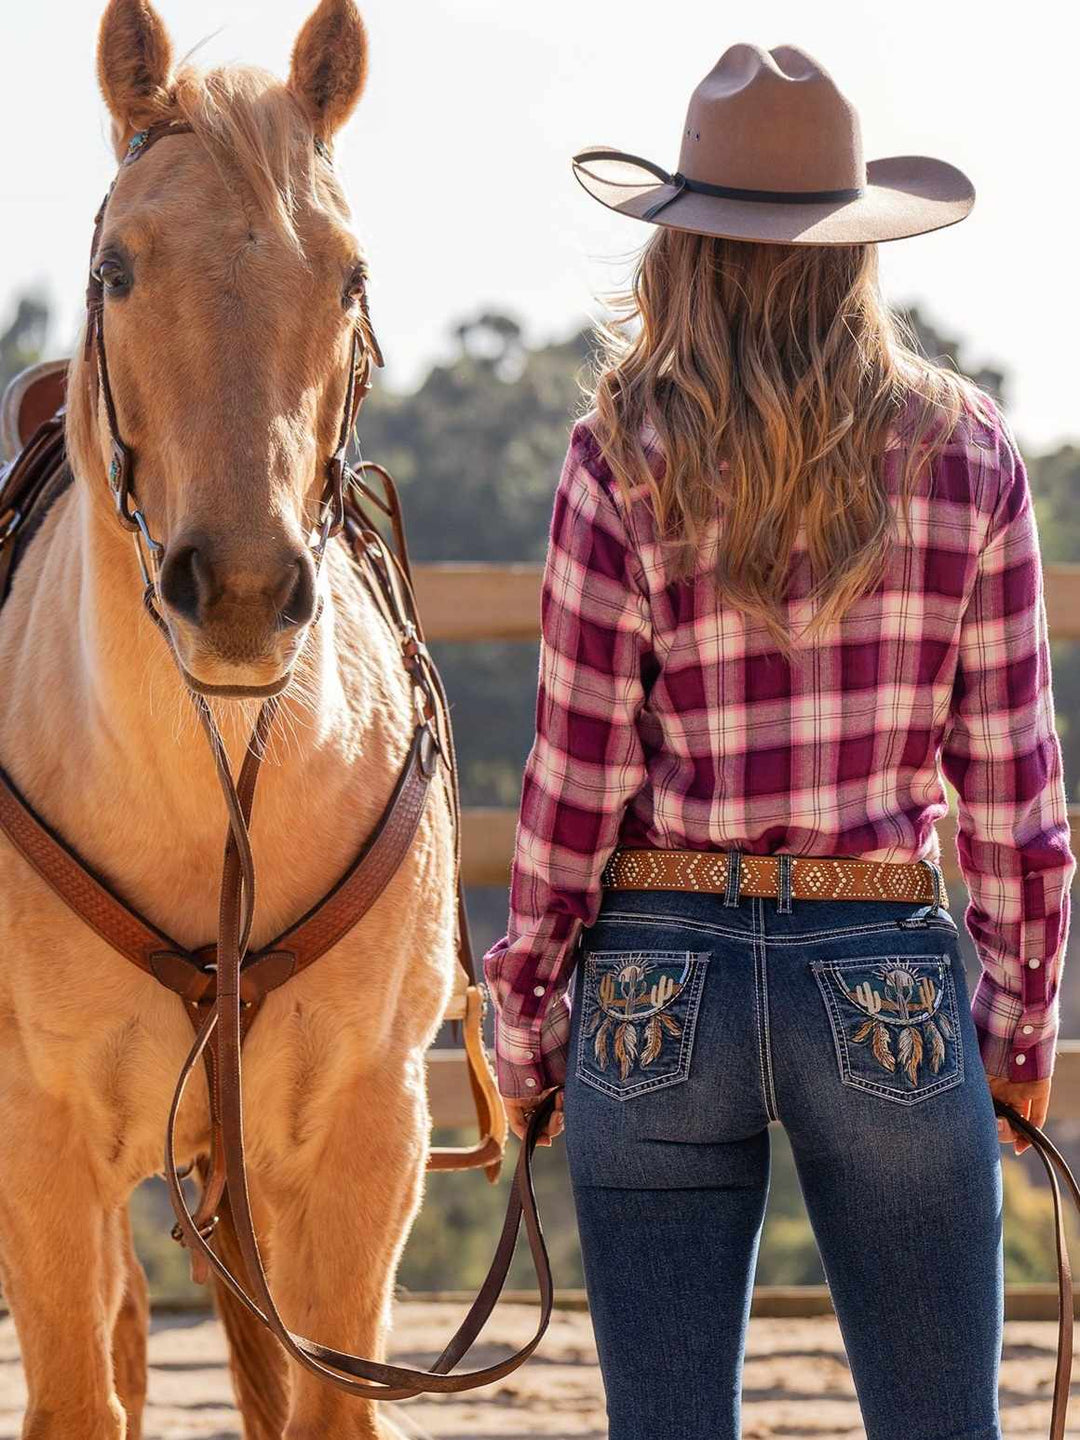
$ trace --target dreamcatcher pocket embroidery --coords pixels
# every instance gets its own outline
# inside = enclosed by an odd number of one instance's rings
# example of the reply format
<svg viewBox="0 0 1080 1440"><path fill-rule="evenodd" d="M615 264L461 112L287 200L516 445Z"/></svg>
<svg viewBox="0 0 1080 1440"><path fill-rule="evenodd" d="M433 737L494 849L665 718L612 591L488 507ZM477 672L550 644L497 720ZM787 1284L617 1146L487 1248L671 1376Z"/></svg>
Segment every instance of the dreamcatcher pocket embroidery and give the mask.
<svg viewBox="0 0 1080 1440"><path fill-rule="evenodd" d="M581 990L583 1005L576 1071L582 1080L621 1099L687 1079L695 1025L709 952L675 951L587 951L584 956Z"/></svg>
<svg viewBox="0 0 1080 1440"><path fill-rule="evenodd" d="M905 957L901 956L813 962L812 967L826 1003L843 1082L904 1103L914 1103L962 1081L962 1052L955 988L948 957L934 956Z"/></svg>

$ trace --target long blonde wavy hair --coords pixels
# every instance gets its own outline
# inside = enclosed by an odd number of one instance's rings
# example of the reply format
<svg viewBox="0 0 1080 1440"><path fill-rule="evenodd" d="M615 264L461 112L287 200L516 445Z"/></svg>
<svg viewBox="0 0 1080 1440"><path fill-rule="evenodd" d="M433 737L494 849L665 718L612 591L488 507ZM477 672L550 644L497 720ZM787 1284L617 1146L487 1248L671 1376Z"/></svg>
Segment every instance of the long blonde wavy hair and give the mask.
<svg viewBox="0 0 1080 1440"><path fill-rule="evenodd" d="M598 443L624 494L643 482L648 485L671 579L694 574L704 531L721 513L724 528L714 575L723 599L764 625L785 654L794 648L785 605L793 546L802 523L811 570L809 637L834 622L877 582L899 527L881 470L887 435L914 399L914 419L904 426L899 508L908 526L910 498L919 476L945 444L965 409L988 419L987 396L972 380L925 358L911 329L886 304L879 289L877 245L792 245L738 241L659 227L640 255L629 291L615 299L611 318L599 326L601 349L589 393ZM663 459L657 475L649 465L642 431L647 424L656 431Z"/></svg>

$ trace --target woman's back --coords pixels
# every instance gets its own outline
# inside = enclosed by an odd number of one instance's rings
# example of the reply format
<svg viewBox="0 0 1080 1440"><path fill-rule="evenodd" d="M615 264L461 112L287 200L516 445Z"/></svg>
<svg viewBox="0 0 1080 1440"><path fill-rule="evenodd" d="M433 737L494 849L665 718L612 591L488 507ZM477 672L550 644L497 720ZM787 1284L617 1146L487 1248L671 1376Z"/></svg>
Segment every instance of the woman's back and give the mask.
<svg viewBox="0 0 1080 1440"><path fill-rule="evenodd" d="M758 854L851 855L880 860L938 859L934 822L949 809L938 758L958 788L987 789L974 773L1024 704L1036 704L1045 637L1038 626L1039 555L1025 470L997 407L994 424L966 414L911 496L910 537L902 524L879 583L840 618L784 655L763 625L716 593L712 573L724 528L716 521L692 579L669 580L646 487L625 507L587 418L576 427L560 490L568 513L549 583L580 595L584 606L596 597L574 574L594 556L610 567L613 547L621 548L629 601L622 616L602 604L584 619L614 632L607 654L626 666L620 698L634 689L641 664L641 707L635 718L645 783L629 803L619 843L642 846L732 848ZM813 619L811 568L801 529L793 553L786 621L795 636ZM1052 717L1034 711L1024 754L1043 751L1040 775L1053 768ZM903 444L893 436L881 470L891 499L897 502ZM1012 788L1029 821L1033 777ZM586 651L574 688L588 695L592 656ZM645 442L662 466L652 435Z"/></svg>
<svg viewBox="0 0 1080 1440"><path fill-rule="evenodd" d="M718 594L712 572L726 536L720 518L705 531L695 574L672 580L647 484L623 490L603 455L594 412L575 425L555 498L542 593L543 632L534 742L526 763L512 879L509 933L484 958L498 1004L497 1049L503 1093L532 1093L563 1071L566 1018L558 1000L577 933L598 914L603 866L617 847L940 861L936 822L948 812L947 779L959 792L959 855L970 895L967 921L984 969L972 1003L984 1060L1005 1074L1019 1020L1032 1025L1025 1079L1050 1072L1057 1030L1056 993L1072 869L1059 746L1054 729L1038 541L1027 475L1006 419L986 396L986 416L965 412L910 493L909 527L900 520L878 583L837 618L784 653L766 626ZM794 544L785 613L795 636L814 618L811 568L801 527ZM897 510L912 397L883 450L880 478ZM665 465L654 430L640 437L654 474Z"/></svg>

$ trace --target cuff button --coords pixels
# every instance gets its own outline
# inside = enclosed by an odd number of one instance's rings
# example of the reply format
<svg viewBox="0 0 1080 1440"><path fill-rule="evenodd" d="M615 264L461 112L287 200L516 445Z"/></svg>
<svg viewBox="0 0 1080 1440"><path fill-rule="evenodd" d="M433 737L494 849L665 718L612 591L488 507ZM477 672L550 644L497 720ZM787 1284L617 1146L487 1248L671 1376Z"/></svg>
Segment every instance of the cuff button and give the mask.
<svg viewBox="0 0 1080 1440"><path fill-rule="evenodd" d="M537 1084L536 1078L531 1077L527 1077L525 1081L526 1086L530 1088L535 1088Z"/></svg>
<svg viewBox="0 0 1080 1440"><path fill-rule="evenodd" d="M1015 1055L1015 1063L1018 1065L1022 1065L1026 1063L1026 1054L1020 1053Z"/></svg>

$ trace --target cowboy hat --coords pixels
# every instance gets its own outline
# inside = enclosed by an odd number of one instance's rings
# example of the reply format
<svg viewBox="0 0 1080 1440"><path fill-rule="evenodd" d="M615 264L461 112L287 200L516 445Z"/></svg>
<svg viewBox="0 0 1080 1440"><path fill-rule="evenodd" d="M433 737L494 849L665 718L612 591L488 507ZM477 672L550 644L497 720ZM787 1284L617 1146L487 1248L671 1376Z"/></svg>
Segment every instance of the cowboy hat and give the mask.
<svg viewBox="0 0 1080 1440"><path fill-rule="evenodd" d="M672 175L654 162L611 147L592 147L572 157L575 176L589 194L609 208L638 219L693 232L746 240L795 244L846 244L884 241L928 232L963 220L974 203L974 186L959 169L941 160L924 156L895 156L864 162L860 121L856 110L824 69L800 47L785 44L766 51L755 44L731 45L692 94L683 131L678 171Z"/></svg>

